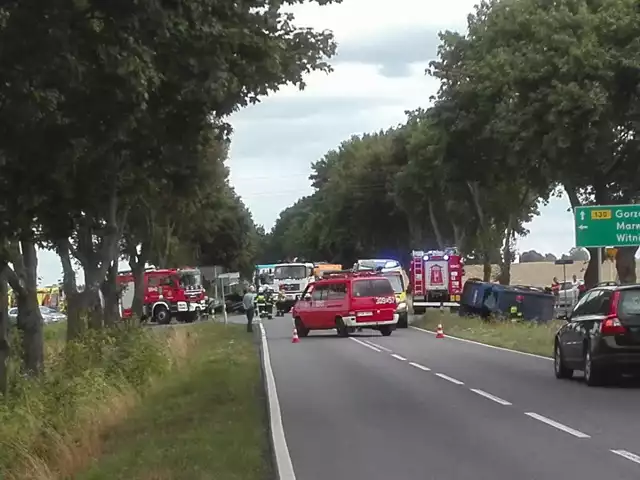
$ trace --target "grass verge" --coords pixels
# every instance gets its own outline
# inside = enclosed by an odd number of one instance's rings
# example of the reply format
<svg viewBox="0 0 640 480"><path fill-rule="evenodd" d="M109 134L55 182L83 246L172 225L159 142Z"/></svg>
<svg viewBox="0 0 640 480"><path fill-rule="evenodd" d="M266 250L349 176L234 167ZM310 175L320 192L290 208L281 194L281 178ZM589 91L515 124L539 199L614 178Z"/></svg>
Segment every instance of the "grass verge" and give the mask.
<svg viewBox="0 0 640 480"><path fill-rule="evenodd" d="M240 326L205 323L188 327L199 339L182 367L162 378L137 406L125 423L116 427L103 437L102 454L88 470L74 477L78 480L126 479L157 480L187 479L192 480L264 480L270 473L266 459L268 449L265 412L261 385L259 359L251 336Z"/></svg>
<svg viewBox="0 0 640 480"><path fill-rule="evenodd" d="M476 317L461 317L457 314L434 312L427 313L413 322L414 326L434 331L441 322L446 334L491 345L549 357L553 352L553 340L555 334L562 323L561 321L554 321L544 324L537 324L533 322L524 322L514 323L507 321L485 321Z"/></svg>

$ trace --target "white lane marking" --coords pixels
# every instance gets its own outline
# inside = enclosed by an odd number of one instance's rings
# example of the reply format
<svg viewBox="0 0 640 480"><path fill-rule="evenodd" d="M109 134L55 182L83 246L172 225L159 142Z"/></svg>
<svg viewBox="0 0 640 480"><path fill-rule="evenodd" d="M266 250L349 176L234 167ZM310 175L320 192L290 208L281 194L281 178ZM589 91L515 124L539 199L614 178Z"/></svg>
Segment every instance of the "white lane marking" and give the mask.
<svg viewBox="0 0 640 480"><path fill-rule="evenodd" d="M479 389L469 389L473 392L484 397L502 405L509 406L513 404L501 398Z"/></svg>
<svg viewBox="0 0 640 480"><path fill-rule="evenodd" d="M613 453L629 460L638 464L640 464L640 456L625 450L609 450Z"/></svg>
<svg viewBox="0 0 640 480"><path fill-rule="evenodd" d="M392 357L398 359L396 360L405 361L407 360L406 358L396 354L391 354Z"/></svg>
<svg viewBox="0 0 640 480"><path fill-rule="evenodd" d="M446 338L452 339L458 341L477 345L489 348L522 355L540 359L548 360L552 361L553 358L530 353L526 352L523 352L511 349L487 344L475 341L453 336L447 334ZM409 328L433 335L437 334L428 330L413 326Z"/></svg>
<svg viewBox="0 0 640 480"><path fill-rule="evenodd" d="M367 340L364 340L366 343L384 351L389 353L393 351L392 350L378 344Z"/></svg>
<svg viewBox="0 0 640 480"><path fill-rule="evenodd" d="M462 385L465 383L454 378L441 373L435 373L435 375L441 378L458 385Z"/></svg>
<svg viewBox="0 0 640 480"><path fill-rule="evenodd" d="M270 425L277 470L279 475L278 476L280 480L296 480L296 478L286 440L282 420L281 410L277 393L276 385L270 358L266 331L262 323L259 323L263 353L262 358L266 378Z"/></svg>
<svg viewBox="0 0 640 480"><path fill-rule="evenodd" d="M348 337L355 342L377 352L381 353L381 350L369 344L355 338L352 337Z"/></svg>
<svg viewBox="0 0 640 480"><path fill-rule="evenodd" d="M430 371L431 369L427 367L417 363L411 362L409 362L410 365L424 371Z"/></svg>
<svg viewBox="0 0 640 480"><path fill-rule="evenodd" d="M570 434L578 438L590 438L590 436L584 433L574 429L565 425L543 416L533 412L525 412L525 416L526 415L537 420L560 430Z"/></svg>

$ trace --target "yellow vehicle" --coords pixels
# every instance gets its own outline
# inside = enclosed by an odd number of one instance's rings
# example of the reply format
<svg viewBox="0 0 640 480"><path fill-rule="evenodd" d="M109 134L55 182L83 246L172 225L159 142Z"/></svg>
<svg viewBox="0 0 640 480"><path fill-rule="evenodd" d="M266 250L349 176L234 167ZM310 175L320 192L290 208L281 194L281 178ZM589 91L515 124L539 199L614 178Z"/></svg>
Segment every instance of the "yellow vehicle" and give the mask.
<svg viewBox="0 0 640 480"><path fill-rule="evenodd" d="M314 265L313 274L316 279L321 279L324 272L333 271L342 271L342 265L338 264L330 264L322 262L315 262Z"/></svg>
<svg viewBox="0 0 640 480"><path fill-rule="evenodd" d="M64 295L62 288L58 284L45 287L41 287L37 289L37 293L38 303L40 306L44 306L55 309L62 312L66 310Z"/></svg>
<svg viewBox="0 0 640 480"><path fill-rule="evenodd" d="M385 259L368 259L364 260L358 260L354 266L355 270L379 270L383 275L389 279L395 294L397 305L396 313L400 316L396 328L408 328L408 316L407 295L406 291L409 284L409 278L399 262L395 260Z"/></svg>

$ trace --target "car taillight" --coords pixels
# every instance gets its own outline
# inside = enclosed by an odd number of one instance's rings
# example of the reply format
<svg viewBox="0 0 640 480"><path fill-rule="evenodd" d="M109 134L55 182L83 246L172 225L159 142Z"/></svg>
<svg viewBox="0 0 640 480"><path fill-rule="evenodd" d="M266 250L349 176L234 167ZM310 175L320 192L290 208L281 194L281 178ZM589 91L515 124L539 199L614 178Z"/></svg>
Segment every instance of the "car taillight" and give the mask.
<svg viewBox="0 0 640 480"><path fill-rule="evenodd" d="M620 295L620 291L615 291L612 296L609 313L601 324L600 331L602 335L614 335L626 333L626 329L619 320L618 315L618 307Z"/></svg>

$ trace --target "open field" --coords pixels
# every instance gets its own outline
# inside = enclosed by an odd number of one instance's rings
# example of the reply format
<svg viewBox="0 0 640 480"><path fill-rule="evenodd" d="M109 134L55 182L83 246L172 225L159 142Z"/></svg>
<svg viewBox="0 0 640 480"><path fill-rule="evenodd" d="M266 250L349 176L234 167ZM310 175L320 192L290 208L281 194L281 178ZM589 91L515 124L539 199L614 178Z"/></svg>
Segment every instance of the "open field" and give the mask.
<svg viewBox="0 0 640 480"><path fill-rule="evenodd" d="M557 276L562 282L563 276L563 267L550 262L537 262L535 263L523 263L513 264L511 268L511 285L550 286L553 276ZM569 281L574 273L582 279L587 266L587 262L577 262L572 265L567 265L566 269L567 275ZM612 262L606 261L603 265L603 271L604 281L611 281L615 280L616 276L615 266ZM473 278L473 277L482 278L483 269L481 265L469 265L464 267L466 274L464 279ZM498 266L494 264L493 271L494 278L498 273ZM638 278L640 278L640 261L636 268Z"/></svg>

